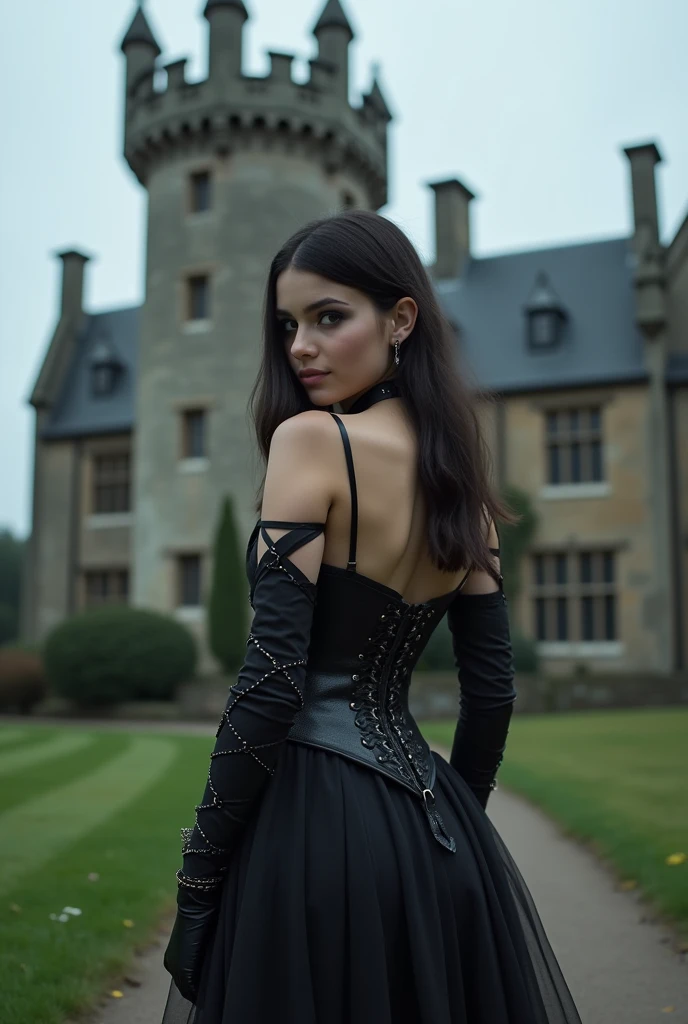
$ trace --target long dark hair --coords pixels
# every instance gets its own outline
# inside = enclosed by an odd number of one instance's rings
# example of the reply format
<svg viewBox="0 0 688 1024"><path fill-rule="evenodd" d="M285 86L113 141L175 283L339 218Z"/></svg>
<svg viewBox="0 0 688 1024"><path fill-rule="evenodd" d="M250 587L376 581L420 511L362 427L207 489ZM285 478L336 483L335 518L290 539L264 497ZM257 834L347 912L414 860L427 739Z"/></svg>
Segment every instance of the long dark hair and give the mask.
<svg viewBox="0 0 688 1024"><path fill-rule="evenodd" d="M396 225L377 213L355 210L309 223L290 238L273 259L268 278L264 308L264 342L260 369L248 402L262 458L267 461L272 434L282 421L304 410L316 408L288 363L282 332L276 314L276 284L278 276L289 267L318 275L366 294L380 313L388 312L402 297L411 296L419 306L415 328L402 344L396 376L402 398L417 432L419 459L418 471L428 513L427 536L430 555L438 569L453 572L472 566L494 574L486 537L486 515L497 521L513 522L511 512L492 492L490 484L490 459L476 412L476 393L464 380L457 366L455 330L442 313L430 280L412 243ZM254 509L260 513L264 475Z"/></svg>

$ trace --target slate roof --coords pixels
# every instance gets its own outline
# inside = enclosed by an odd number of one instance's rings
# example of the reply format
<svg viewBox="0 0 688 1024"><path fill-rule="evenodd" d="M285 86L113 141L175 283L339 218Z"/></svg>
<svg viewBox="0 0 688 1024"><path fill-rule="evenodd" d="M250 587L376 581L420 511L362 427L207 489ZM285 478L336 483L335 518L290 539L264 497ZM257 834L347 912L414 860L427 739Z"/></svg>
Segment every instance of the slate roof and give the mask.
<svg viewBox="0 0 688 1024"><path fill-rule="evenodd" d="M459 346L462 358L480 388L503 393L529 392L647 380L643 342L634 321L634 296L628 239L613 239L534 251L516 253L471 260L461 279L438 281L436 287L446 314L460 329ZM117 432L134 428L140 306L95 314L88 317L63 387L42 436L53 438ZM532 351L527 346L525 309L538 276L544 272L568 317L561 342L554 350ZM90 361L104 342L116 353L124 368L113 394L101 397L91 394ZM688 384L688 355L671 355L667 367L667 384Z"/></svg>
<svg viewBox="0 0 688 1024"><path fill-rule="evenodd" d="M614 239L471 260L460 279L437 282L437 289L448 317L459 326L461 356L481 387L500 392L531 391L646 379L643 341L634 321L634 296L628 239ZM540 272L544 272L569 317L560 343L551 350L529 350L524 310Z"/></svg>
<svg viewBox="0 0 688 1024"><path fill-rule="evenodd" d="M666 374L667 382L671 385L677 385L688 384L688 352L677 352L668 354Z"/></svg>
<svg viewBox="0 0 688 1024"><path fill-rule="evenodd" d="M72 363L66 375L61 394L51 410L50 417L43 430L42 437L57 438L131 431L135 418L135 385L137 372L140 308L134 307L99 313L87 317L85 327L77 341ZM104 342L121 364L122 370L113 393L103 396L93 395L91 385L91 359L102 347Z"/></svg>

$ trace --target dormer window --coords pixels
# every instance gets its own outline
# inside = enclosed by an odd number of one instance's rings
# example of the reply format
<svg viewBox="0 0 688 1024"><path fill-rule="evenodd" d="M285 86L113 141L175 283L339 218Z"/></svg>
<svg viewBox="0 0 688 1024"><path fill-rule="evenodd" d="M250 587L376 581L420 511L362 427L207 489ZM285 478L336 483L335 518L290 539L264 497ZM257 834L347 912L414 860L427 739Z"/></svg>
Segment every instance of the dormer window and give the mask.
<svg viewBox="0 0 688 1024"><path fill-rule="evenodd" d="M123 368L121 363L111 346L105 341L101 341L96 345L91 356L91 386L92 394L97 397L104 397L113 393L116 387L119 376Z"/></svg>
<svg viewBox="0 0 688 1024"><path fill-rule="evenodd" d="M554 348L559 344L568 315L551 285L548 276L541 271L537 278L530 298L525 308L527 320L527 332L528 346L533 350L548 350Z"/></svg>

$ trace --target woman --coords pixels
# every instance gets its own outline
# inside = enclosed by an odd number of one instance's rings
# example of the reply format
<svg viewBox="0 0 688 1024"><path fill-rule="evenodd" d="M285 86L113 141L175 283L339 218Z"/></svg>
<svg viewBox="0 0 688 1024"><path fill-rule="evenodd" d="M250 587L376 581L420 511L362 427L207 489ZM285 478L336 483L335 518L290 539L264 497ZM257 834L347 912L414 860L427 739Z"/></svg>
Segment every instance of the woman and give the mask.
<svg viewBox="0 0 688 1024"><path fill-rule="evenodd" d="M173 978L163 1024L563 1024L580 1021L523 880L484 811L503 753L516 693L495 521L510 518L492 494L477 418L455 364L453 335L415 250L397 226L373 213L354 211L308 225L292 237L274 259L268 280L262 365L251 399L257 438L268 464L246 559L254 615L244 663L220 721L205 791L192 828L184 829L177 918L164 961ZM459 673L461 709L449 762L430 751L408 709L407 697L412 668L446 613Z"/></svg>

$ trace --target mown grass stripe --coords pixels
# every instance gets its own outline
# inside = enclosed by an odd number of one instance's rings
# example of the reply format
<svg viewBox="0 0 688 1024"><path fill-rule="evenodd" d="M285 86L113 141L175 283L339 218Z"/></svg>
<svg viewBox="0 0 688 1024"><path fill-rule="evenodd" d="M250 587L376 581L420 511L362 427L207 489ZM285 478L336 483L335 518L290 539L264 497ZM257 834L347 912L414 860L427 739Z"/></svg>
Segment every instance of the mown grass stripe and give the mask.
<svg viewBox="0 0 688 1024"><path fill-rule="evenodd" d="M36 765L83 749L92 744L94 737L89 733L70 731L54 737L44 742L32 743L30 746L0 754L0 776L15 773Z"/></svg>
<svg viewBox="0 0 688 1024"><path fill-rule="evenodd" d="M24 729L17 727L8 726L0 728L0 746L2 746L14 743L26 737L28 733L28 729Z"/></svg>
<svg viewBox="0 0 688 1024"><path fill-rule="evenodd" d="M14 807L37 797L49 790L64 786L93 773L114 757L122 753L129 746L130 736L113 730L108 733L88 730L94 741L90 746L65 755L47 764L41 763L31 765L13 776L0 777L0 815ZM1 872L3 840L0 836L0 874Z"/></svg>
<svg viewBox="0 0 688 1024"><path fill-rule="evenodd" d="M158 780L173 762L176 755L176 743L164 738L133 738L127 750L88 776L47 792L32 800L23 803L0 815L0 835L4 837L2 865L0 872L0 893L9 891L24 874L34 871L134 800Z"/></svg>

